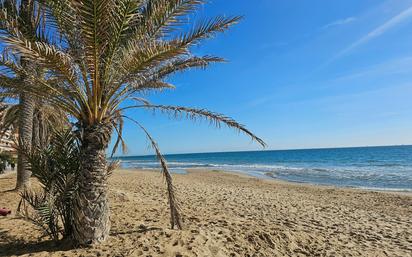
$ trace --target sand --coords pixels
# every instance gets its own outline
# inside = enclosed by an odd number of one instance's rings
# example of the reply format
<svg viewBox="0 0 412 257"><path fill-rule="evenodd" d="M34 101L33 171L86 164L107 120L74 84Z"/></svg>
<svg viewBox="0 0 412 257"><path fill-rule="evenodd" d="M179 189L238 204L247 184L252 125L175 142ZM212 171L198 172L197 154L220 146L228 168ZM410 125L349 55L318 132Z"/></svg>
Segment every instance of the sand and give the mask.
<svg viewBox="0 0 412 257"><path fill-rule="evenodd" d="M107 242L92 248L72 249L67 246L56 246L53 242L37 239L42 234L30 223L12 216L0 217L0 256L20 255L29 256L237 256L412 256L412 196L408 194L376 192L295 184L272 180L264 180L216 171L192 171L185 175L174 175L184 217L184 230L170 230L165 188L161 175L155 172L117 170L110 180L110 197L112 226L111 235ZM15 210L18 202L16 193L6 191L13 188L15 181L15 174L0 177L0 207L9 207Z"/></svg>

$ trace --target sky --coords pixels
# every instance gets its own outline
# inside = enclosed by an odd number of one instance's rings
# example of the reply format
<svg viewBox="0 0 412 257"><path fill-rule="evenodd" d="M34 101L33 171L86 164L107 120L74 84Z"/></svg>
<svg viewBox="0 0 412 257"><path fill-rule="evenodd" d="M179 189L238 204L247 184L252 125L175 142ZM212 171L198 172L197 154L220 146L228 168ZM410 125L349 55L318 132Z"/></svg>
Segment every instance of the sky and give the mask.
<svg viewBox="0 0 412 257"><path fill-rule="evenodd" d="M266 149L285 149L412 144L412 0L333 0L257 0L253 1L239 0L210 0L195 16L199 19L216 15L243 15L244 19L229 31L193 48L193 52L200 55L212 54L228 59L229 63L213 65L206 70L193 70L168 78L177 88L159 93L152 93L146 96L153 104L176 105L203 108L230 116L264 139L268 145ZM217 129L204 122L193 122L185 120L173 120L164 115L132 109L128 114L141 122L153 136L163 153L178 153L258 150L263 149L245 135L228 128ZM133 123L126 123L124 133L129 149L126 155L152 154L144 135Z"/></svg>

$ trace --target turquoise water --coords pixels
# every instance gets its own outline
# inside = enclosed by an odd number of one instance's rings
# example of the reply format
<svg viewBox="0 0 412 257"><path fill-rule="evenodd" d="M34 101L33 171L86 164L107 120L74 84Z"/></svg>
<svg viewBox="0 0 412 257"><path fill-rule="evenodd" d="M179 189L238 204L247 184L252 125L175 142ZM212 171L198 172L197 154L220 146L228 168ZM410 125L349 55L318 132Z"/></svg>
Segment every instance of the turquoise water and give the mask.
<svg viewBox="0 0 412 257"><path fill-rule="evenodd" d="M189 168L197 168L232 171L244 173L258 177L274 178L289 181L316 184L384 190L391 190L412 191L412 146L387 146L385 147L369 147L297 150L265 151L206 153L170 155L165 156L172 171L181 172ZM159 166L154 156L129 156L120 158L123 168L157 169Z"/></svg>

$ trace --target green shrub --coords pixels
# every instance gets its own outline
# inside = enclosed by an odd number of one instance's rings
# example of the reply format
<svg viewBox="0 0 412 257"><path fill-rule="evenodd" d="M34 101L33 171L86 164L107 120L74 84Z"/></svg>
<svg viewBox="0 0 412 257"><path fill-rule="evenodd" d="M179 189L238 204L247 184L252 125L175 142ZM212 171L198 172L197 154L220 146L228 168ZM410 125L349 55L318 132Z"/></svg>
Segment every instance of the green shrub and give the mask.
<svg viewBox="0 0 412 257"><path fill-rule="evenodd" d="M73 201L78 185L78 176L80 168L80 156L79 143L77 138L72 130L70 129L60 132L54 132L49 145L44 149L34 149L29 155L29 162L32 175L40 182L41 190L26 190L21 193L21 200L19 204L18 211L22 216L36 225L44 231L44 235L50 237L54 240L71 237L73 230Z"/></svg>

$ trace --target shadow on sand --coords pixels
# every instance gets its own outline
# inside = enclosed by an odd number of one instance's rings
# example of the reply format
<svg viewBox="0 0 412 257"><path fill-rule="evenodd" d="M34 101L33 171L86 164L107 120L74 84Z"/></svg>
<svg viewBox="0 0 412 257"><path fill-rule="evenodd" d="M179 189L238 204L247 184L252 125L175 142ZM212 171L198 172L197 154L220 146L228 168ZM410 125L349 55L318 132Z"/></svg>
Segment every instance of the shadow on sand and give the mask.
<svg viewBox="0 0 412 257"><path fill-rule="evenodd" d="M21 240L10 235L5 231L0 231L0 256L22 255L26 254L30 254L42 252L48 252L50 253L58 251L66 251L74 249L70 242L58 242L49 240L47 241L43 241L29 242Z"/></svg>
<svg viewBox="0 0 412 257"><path fill-rule="evenodd" d="M135 230L123 231L114 231L110 233L110 236L126 235L130 234L139 233L143 233L143 234L150 231L161 230L162 230L161 228L153 227L139 227L139 228Z"/></svg>
<svg viewBox="0 0 412 257"><path fill-rule="evenodd" d="M67 241L60 241L56 242L51 240L30 242L19 239L12 236L5 231L0 229L0 257L6 256L17 255L32 254L42 252L46 252L51 253L61 251L68 251L76 249L71 242ZM138 233L145 233L151 231L158 230L162 230L161 228L153 227L140 227L136 230L124 231L114 231L110 233L110 236L114 236L131 234Z"/></svg>
<svg viewBox="0 0 412 257"><path fill-rule="evenodd" d="M9 190L1 191L0 193L9 193L16 192L17 194L18 191L14 189L7 189Z"/></svg>

